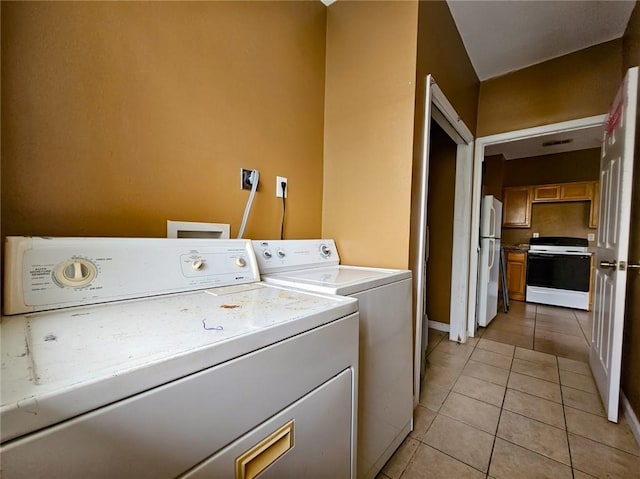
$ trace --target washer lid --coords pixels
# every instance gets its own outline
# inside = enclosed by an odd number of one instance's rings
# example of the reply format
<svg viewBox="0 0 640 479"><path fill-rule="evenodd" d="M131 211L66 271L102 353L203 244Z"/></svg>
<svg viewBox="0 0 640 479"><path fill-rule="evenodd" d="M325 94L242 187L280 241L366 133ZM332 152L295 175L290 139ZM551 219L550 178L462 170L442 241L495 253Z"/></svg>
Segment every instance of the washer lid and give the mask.
<svg viewBox="0 0 640 479"><path fill-rule="evenodd" d="M267 275L263 275L263 280L270 283L324 293L347 295L373 288L405 279L411 278L411 272L407 270L400 270L353 266L338 265L324 268L314 268Z"/></svg>

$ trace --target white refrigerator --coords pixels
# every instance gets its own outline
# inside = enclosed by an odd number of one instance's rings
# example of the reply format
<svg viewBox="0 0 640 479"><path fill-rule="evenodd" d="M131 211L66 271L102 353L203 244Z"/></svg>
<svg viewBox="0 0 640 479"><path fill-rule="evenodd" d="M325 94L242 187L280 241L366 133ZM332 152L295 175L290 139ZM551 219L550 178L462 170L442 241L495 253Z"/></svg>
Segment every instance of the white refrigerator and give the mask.
<svg viewBox="0 0 640 479"><path fill-rule="evenodd" d="M498 282L500 263L500 245L502 214L502 203L491 195L487 195L482 198L480 237L479 270L478 275L477 325L486 327L497 314L498 296Z"/></svg>

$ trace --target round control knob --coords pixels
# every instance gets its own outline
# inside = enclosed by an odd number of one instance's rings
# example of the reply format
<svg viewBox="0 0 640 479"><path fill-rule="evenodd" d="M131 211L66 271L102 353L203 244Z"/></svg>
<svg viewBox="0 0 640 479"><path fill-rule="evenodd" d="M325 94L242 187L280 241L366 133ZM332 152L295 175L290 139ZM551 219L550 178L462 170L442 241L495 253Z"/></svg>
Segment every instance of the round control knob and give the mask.
<svg viewBox="0 0 640 479"><path fill-rule="evenodd" d="M245 259L242 257L238 257L235 262L237 266L241 267L245 267L247 263Z"/></svg>
<svg viewBox="0 0 640 479"><path fill-rule="evenodd" d="M331 251L329 247L325 244L322 244L320 247L320 252L323 257L327 258L331 255Z"/></svg>
<svg viewBox="0 0 640 479"><path fill-rule="evenodd" d="M72 259L62 263L55 268L53 273L55 281L61 286L66 286L78 288L88 285L95 277L97 272L95 265L88 260L80 259Z"/></svg>
<svg viewBox="0 0 640 479"><path fill-rule="evenodd" d="M205 261L203 260L194 260L191 265L194 271L200 271L204 269L205 265Z"/></svg>
<svg viewBox="0 0 640 479"><path fill-rule="evenodd" d="M266 259L271 259L272 257L272 253L268 250L264 250L263 255Z"/></svg>
<svg viewBox="0 0 640 479"><path fill-rule="evenodd" d="M280 258L284 258L286 255L286 254L283 250L279 249L277 252L277 256Z"/></svg>

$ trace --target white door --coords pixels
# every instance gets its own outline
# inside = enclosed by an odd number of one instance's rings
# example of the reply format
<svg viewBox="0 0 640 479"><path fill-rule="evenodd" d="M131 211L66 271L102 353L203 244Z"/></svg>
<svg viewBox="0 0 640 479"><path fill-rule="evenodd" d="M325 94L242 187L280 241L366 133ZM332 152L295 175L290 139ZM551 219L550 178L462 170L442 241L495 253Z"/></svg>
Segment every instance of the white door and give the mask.
<svg viewBox="0 0 640 479"><path fill-rule="evenodd" d="M638 67L629 69L614 101L605 123L605 131L600 170L600 197L595 266L595 289L593 311L593 330L590 355L590 365L610 421L617 422L618 416L622 345L629 238L629 232L637 102Z"/></svg>

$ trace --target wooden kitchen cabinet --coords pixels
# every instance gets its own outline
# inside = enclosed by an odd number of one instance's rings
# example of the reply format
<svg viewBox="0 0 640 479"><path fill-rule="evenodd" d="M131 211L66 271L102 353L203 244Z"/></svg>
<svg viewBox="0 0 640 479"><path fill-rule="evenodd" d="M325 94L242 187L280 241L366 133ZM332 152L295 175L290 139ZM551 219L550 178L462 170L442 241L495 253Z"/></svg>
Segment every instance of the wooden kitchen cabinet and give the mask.
<svg viewBox="0 0 640 479"><path fill-rule="evenodd" d="M560 185L560 201L588 201L592 200L593 194L592 195L593 182L583 182L579 183L566 183Z"/></svg>
<svg viewBox="0 0 640 479"><path fill-rule="evenodd" d="M542 186L537 186L533 187L533 201L536 202L557 201L560 199L561 189L560 185L544 185Z"/></svg>
<svg viewBox="0 0 640 479"><path fill-rule="evenodd" d="M599 183L594 182L593 187L593 197L591 201L590 209L589 224L589 228L597 228L598 223L599 205Z"/></svg>
<svg viewBox="0 0 640 479"><path fill-rule="evenodd" d="M503 227L515 227L526 228L530 227L531 217L531 187L506 187L503 193Z"/></svg>
<svg viewBox="0 0 640 479"><path fill-rule="evenodd" d="M507 286L510 299L525 301L526 281L526 262L527 254L523 252L511 251L506 251L506 264Z"/></svg>

